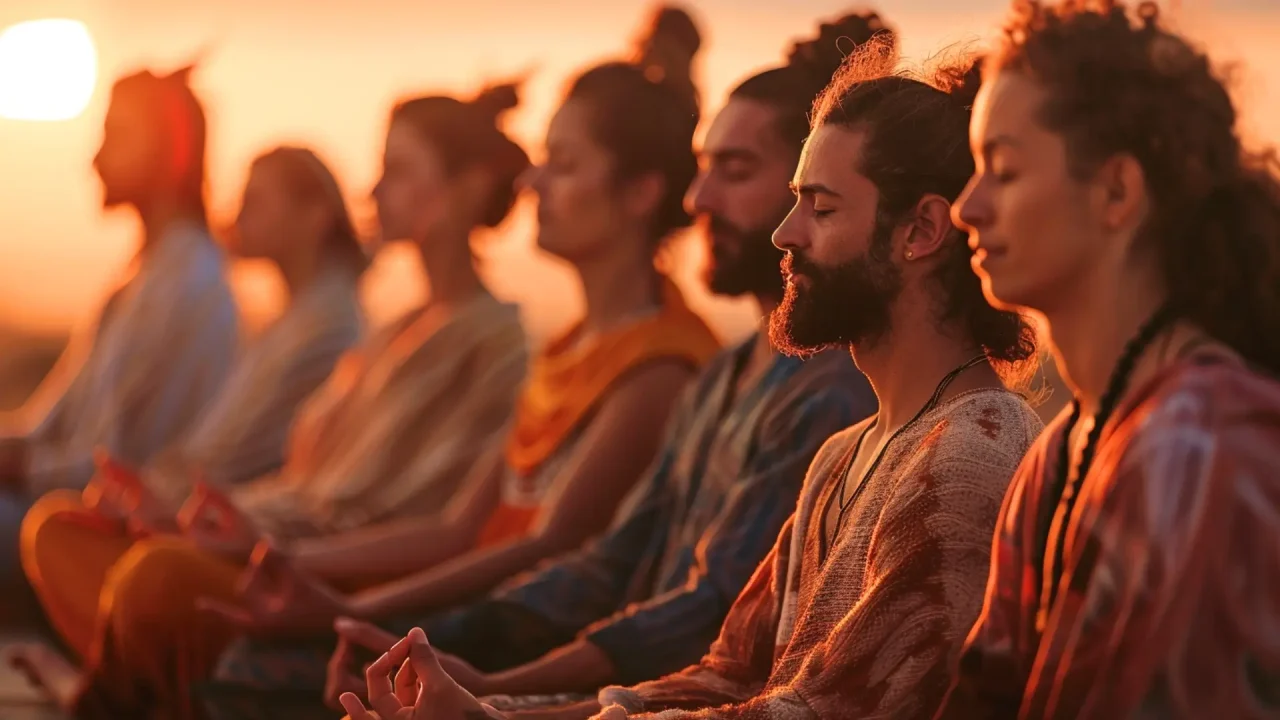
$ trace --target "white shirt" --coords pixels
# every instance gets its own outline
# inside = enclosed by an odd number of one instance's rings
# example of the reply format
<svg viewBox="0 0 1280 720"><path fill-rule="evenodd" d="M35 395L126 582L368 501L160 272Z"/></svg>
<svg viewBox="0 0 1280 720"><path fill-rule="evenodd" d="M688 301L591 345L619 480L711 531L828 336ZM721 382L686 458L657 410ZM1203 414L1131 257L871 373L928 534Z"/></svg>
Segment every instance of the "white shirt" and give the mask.
<svg viewBox="0 0 1280 720"><path fill-rule="evenodd" d="M204 228L192 224L176 224L138 258L136 273L107 300L94 330L75 338L28 406L38 418L28 432L27 488L32 497L56 488L81 488L94 476L94 452L99 446L129 466L141 467L189 430L227 379L238 345L238 314L226 277L226 259Z"/></svg>

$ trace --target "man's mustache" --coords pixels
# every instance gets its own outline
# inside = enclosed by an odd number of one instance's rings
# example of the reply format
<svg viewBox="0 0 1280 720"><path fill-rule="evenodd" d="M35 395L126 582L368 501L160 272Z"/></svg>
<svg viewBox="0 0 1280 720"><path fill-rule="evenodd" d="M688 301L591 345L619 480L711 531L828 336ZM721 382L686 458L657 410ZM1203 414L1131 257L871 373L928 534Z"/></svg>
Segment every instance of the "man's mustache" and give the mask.
<svg viewBox="0 0 1280 720"><path fill-rule="evenodd" d="M784 255L781 262L781 270L783 275L798 274L805 275L811 277L818 277L822 275L822 268L794 250L788 250Z"/></svg>

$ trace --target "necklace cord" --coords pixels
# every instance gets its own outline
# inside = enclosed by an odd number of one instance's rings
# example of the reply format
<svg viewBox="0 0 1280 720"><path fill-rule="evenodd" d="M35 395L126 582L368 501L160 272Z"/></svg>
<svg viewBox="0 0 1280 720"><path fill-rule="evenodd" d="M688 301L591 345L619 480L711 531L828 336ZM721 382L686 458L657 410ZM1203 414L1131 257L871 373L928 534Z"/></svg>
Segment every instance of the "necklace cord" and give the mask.
<svg viewBox="0 0 1280 720"><path fill-rule="evenodd" d="M1041 611L1044 620L1057 595L1059 579L1063 571L1066 530L1079 495L1079 489L1091 466L1102 431L1108 423L1127 387L1138 360L1159 335L1174 320L1174 313L1170 305L1164 305L1151 316L1128 342L1113 369L1077 466L1072 477L1070 439L1081 416L1081 405L1078 399L1073 400L1071 414L1066 424L1057 461L1057 469L1050 497L1058 497L1058 502L1054 517L1046 529L1038 556L1044 558L1048 553L1049 541L1056 523L1058 527L1058 541L1054 546L1052 561L1043 579Z"/></svg>
<svg viewBox="0 0 1280 720"><path fill-rule="evenodd" d="M863 475L864 481L859 483L858 487L847 501L843 498L846 489L851 468L866 435L874 424L861 434L843 468L840 484L834 497L839 504L839 511L831 537L832 542L838 536L848 513L866 484L865 479L875 472L889 447L899 435L918 421L938 404L949 385L963 372L987 360L987 356L983 354L975 357L957 367L944 376L929 399L913 417L892 434Z"/></svg>

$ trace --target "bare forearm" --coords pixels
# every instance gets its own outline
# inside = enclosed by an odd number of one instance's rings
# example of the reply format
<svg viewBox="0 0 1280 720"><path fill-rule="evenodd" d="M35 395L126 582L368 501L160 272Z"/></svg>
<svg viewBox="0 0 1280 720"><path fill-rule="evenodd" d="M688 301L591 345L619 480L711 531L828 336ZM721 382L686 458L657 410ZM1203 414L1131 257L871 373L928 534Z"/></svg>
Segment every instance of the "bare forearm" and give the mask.
<svg viewBox="0 0 1280 720"><path fill-rule="evenodd" d="M489 590L499 583L533 566L560 551L563 544L546 537L535 536L497 547L475 550L423 572L359 593L355 598L356 606L364 617L380 618L406 612L431 612L463 602Z"/></svg>
<svg viewBox="0 0 1280 720"><path fill-rule="evenodd" d="M427 613L462 602L483 592L510 576L530 567L547 555L538 540L530 539L496 548L469 552L434 567L357 594L354 599L355 606L362 617L381 618L407 612Z"/></svg>
<svg viewBox="0 0 1280 720"><path fill-rule="evenodd" d="M294 547L295 558L302 569L331 583L358 586L391 581L435 567L466 551L472 544L473 539L450 524L421 518L407 518L402 520L335 536L301 540Z"/></svg>
<svg viewBox="0 0 1280 720"><path fill-rule="evenodd" d="M550 653L533 662L488 676L487 694L520 695L533 695L572 692L589 692L613 682L614 669L610 658L596 646L584 640L579 640Z"/></svg>

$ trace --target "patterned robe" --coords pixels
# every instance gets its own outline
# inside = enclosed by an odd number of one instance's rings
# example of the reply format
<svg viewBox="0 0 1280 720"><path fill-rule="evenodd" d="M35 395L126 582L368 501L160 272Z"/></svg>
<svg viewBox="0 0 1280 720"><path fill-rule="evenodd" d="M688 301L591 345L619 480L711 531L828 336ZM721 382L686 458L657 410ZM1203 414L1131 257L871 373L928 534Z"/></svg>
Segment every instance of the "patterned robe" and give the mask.
<svg viewBox="0 0 1280 720"><path fill-rule="evenodd" d="M284 540L338 533L401 517L439 513L477 461L498 447L505 436L528 363L527 346L517 309L484 293L448 314L431 308L409 314L342 358L326 383L303 406L291 432L286 463L281 470L232 489L232 499L264 531Z"/></svg>
<svg viewBox="0 0 1280 720"><path fill-rule="evenodd" d="M1161 373L1118 409L1102 433L1097 452L1064 532L1052 522L1059 500L1049 494L1065 429L1065 413L1041 438L1020 469L1001 513L984 610L971 634L956 684L941 718L1079 718L1272 718L1280 716L1280 383L1256 373L1217 350L1192 355ZM1046 613L1041 603L1045 561L1058 541L1065 543L1058 597Z"/></svg>
<svg viewBox="0 0 1280 720"><path fill-rule="evenodd" d="M294 298L279 319L273 323L240 355L224 387L189 433L177 446L165 451L141 473L142 479L156 496L176 507L188 496L194 480L203 479L218 485L234 485L280 469L284 462L289 430L302 403L325 382L339 358L361 340L364 321L358 298L357 276L346 268L330 268Z"/></svg>

